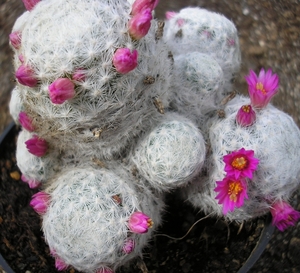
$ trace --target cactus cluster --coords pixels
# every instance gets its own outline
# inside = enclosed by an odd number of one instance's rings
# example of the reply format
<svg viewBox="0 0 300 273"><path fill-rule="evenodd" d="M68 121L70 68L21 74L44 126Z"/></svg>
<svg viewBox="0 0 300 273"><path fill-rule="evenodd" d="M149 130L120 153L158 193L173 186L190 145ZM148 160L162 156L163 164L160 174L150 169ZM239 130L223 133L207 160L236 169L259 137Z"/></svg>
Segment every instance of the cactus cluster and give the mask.
<svg viewBox="0 0 300 273"><path fill-rule="evenodd" d="M43 231L58 270L63 270L70 266L87 273L111 272L136 257L142 255L142 251L162 221L165 193L180 187L183 198L202 211L237 221L251 219L271 211L276 226L282 230L296 222L300 216L288 203L288 199L298 186L300 146L300 132L291 118L271 105L269 101L278 88L278 77L270 72L261 72L258 77L252 71L247 79L250 99L239 96L225 105L232 88L232 80L238 73L241 61L237 31L233 23L222 15L199 8L186 8L178 12L167 12L164 23L153 18L157 0L23 0L27 11L17 19L10 36L10 43L15 54L14 61L17 84L12 93L10 104L11 115L22 128L18 138L16 155L23 181L33 188L40 187L40 191L32 197L31 206L41 215Z"/></svg>

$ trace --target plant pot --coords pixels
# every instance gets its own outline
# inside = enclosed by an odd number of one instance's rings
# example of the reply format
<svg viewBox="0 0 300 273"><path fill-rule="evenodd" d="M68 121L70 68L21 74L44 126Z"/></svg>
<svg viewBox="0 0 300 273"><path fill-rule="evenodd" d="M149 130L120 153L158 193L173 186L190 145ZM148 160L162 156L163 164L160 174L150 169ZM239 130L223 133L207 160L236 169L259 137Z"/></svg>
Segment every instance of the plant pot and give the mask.
<svg viewBox="0 0 300 273"><path fill-rule="evenodd" d="M207 218L196 224L187 235L183 236L195 222L205 215L198 214L190 207L177 200L176 192L167 196L167 210L164 224L154 237L149 248L145 250L145 256L144 261L133 261L130 268L122 268L120 272L132 272L134 267L134 272L148 272L140 269L145 266L152 272L212 272L228 267L227 272L245 273L255 264L264 250L272 235L274 228L271 224L271 215L245 223L242 228L233 223L227 224L221 220ZM30 197L38 190L32 190L23 182L11 173L19 172L14 158L15 144L18 129L12 122L0 136L0 161L2 169L1 173L0 206L0 236L1 240L0 272L12 273L24 272L28 270L32 272L56 272L54 265L54 259L50 256L48 248L44 241L40 226L39 216L29 206ZM67 272L76 272L70 268ZM177 238L169 238L163 234ZM24 245L24 251L19 247ZM4 200L7 195L9 200ZM12 200L13 204L8 202Z"/></svg>

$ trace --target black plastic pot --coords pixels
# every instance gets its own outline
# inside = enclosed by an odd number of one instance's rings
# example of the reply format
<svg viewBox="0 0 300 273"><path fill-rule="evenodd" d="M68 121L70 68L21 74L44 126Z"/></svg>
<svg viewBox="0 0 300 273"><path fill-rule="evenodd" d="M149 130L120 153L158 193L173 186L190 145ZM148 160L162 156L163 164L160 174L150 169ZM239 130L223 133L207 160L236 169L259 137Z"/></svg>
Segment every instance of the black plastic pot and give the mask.
<svg viewBox="0 0 300 273"><path fill-rule="evenodd" d="M259 239L256 246L251 253L249 257L242 267L239 269L238 273L245 273L249 271L260 257L267 245L271 238L275 228L274 227L271 223L271 215L269 214L266 218L264 227L262 231ZM9 124L0 137L0 153L4 148L5 150L5 142L9 141L9 137L12 137L12 132L15 126L13 122ZM14 273L14 272L10 267L1 254L0 255L0 272L7 273Z"/></svg>

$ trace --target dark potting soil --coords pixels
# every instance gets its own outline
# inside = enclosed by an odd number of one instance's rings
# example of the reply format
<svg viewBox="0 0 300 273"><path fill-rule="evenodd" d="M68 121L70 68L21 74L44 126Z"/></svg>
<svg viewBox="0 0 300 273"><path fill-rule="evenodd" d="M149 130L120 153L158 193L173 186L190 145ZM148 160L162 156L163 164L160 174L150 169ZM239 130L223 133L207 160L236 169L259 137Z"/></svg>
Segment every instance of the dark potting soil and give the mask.
<svg viewBox="0 0 300 273"><path fill-rule="evenodd" d="M227 224L221 219L208 217L193 225L198 220L205 217L202 213L198 213L190 206L177 198L176 191L167 197L167 207L163 224L145 250L143 259L134 260L126 267L120 269L118 273L127 273L131 272L140 273L170 273L174 272L178 273L209 272L217 273L238 272L249 256L256 245L264 225L265 218L261 218L250 222L246 222L242 225L234 223ZM29 205L32 195L38 191L30 189L27 184L20 180L20 172L16 164L15 149L18 129L14 127L0 146L0 164L1 168L0 187L0 252L12 269L17 273L52 273L57 272L54 265L54 259L50 256L48 247L44 240L41 228L41 219ZM77 273L72 267L63 272Z"/></svg>

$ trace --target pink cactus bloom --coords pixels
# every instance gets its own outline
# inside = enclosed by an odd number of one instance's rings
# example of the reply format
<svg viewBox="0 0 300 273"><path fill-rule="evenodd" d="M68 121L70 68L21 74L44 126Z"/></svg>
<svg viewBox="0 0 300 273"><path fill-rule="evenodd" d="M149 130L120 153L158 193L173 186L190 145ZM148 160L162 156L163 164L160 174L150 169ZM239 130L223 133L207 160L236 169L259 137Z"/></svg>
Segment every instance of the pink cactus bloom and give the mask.
<svg viewBox="0 0 300 273"><path fill-rule="evenodd" d="M75 71L72 76L72 78L74 81L83 82L85 79L86 78L85 71L84 69L79 69L75 70Z"/></svg>
<svg viewBox="0 0 300 273"><path fill-rule="evenodd" d="M257 168L259 161L258 159L254 157L254 151L252 150L246 150L243 148L239 149L241 150L236 151L224 156L223 159L225 166L224 170L226 171L228 176L232 176L236 179L247 177L251 179L252 179L253 175L253 173Z"/></svg>
<svg viewBox="0 0 300 273"><path fill-rule="evenodd" d="M19 31L14 31L16 32L12 32L9 36L9 39L11 44L15 49L19 49L21 45L21 32Z"/></svg>
<svg viewBox="0 0 300 273"><path fill-rule="evenodd" d="M152 219L143 213L141 212L134 212L130 217L128 223L129 228L132 232L137 233L147 233L149 228L151 228L153 225Z"/></svg>
<svg viewBox="0 0 300 273"><path fill-rule="evenodd" d="M256 114L254 110L252 109L251 105L243 105L239 110L236 116L236 122L243 127L251 126L256 120Z"/></svg>
<svg viewBox="0 0 300 273"><path fill-rule="evenodd" d="M151 26L152 15L151 10L150 8L143 10L139 13L135 15L130 19L128 23L128 27L129 33L132 38L136 40L139 40L145 36L148 32Z"/></svg>
<svg viewBox="0 0 300 273"><path fill-rule="evenodd" d="M23 65L24 61L24 57L21 53L18 57L19 60Z"/></svg>
<svg viewBox="0 0 300 273"><path fill-rule="evenodd" d="M175 17L175 16L179 13L171 11L167 11L165 14L166 19L169 20Z"/></svg>
<svg viewBox="0 0 300 273"><path fill-rule="evenodd" d="M25 112L20 112L19 115L19 121L22 127L27 130L27 131L32 132L36 129L35 128L32 123L32 119L29 117L28 116Z"/></svg>
<svg viewBox="0 0 300 273"><path fill-rule="evenodd" d="M33 137L25 142L27 148L30 153L38 157L41 157L45 155L48 149L48 145L47 141L41 138L40 138L36 135L33 136Z"/></svg>
<svg viewBox="0 0 300 273"><path fill-rule="evenodd" d="M242 207L244 203L244 199L248 199L247 190L247 184L244 178L237 179L233 176L227 176L221 181L217 181L217 187L213 190L219 194L214 198L218 199L218 204L222 204L223 206L223 214L225 215L229 212L227 211L232 211L236 208Z"/></svg>
<svg viewBox="0 0 300 273"><path fill-rule="evenodd" d="M56 256L55 259L55 266L58 271L63 271L67 269L68 267L68 266L60 257Z"/></svg>
<svg viewBox="0 0 300 273"><path fill-rule="evenodd" d="M34 8L36 4L40 2L40 0L22 0L26 9L29 11L30 11Z"/></svg>
<svg viewBox="0 0 300 273"><path fill-rule="evenodd" d="M143 10L148 9L153 10L157 5L159 1L160 0L136 0L133 4L131 14L134 15L141 13Z"/></svg>
<svg viewBox="0 0 300 273"><path fill-rule="evenodd" d="M251 101L252 106L259 109L265 107L269 102L273 96L277 93L279 85L279 79L277 75L278 74L272 74L272 69L269 69L266 73L263 67L260 71L259 75L257 76L253 70L251 70L249 75L245 77L246 80L248 84L248 90Z"/></svg>
<svg viewBox="0 0 300 273"><path fill-rule="evenodd" d="M123 249L122 249L125 254L129 254L134 250L135 246L135 242L132 238L128 238L125 242L123 246Z"/></svg>
<svg viewBox="0 0 300 273"><path fill-rule="evenodd" d="M32 68L28 65L26 65L22 64L17 70L15 74L16 77L19 83L26 86L30 87L34 87L36 86L38 82L34 72Z"/></svg>
<svg viewBox="0 0 300 273"><path fill-rule="evenodd" d="M296 223L300 218L300 212L297 211L293 209L294 208L284 201L279 201L281 202L277 202L272 206L271 211L272 217L272 224L276 226L280 231L284 231L285 230L290 226L294 226Z"/></svg>
<svg viewBox="0 0 300 273"><path fill-rule="evenodd" d="M26 183L28 184L29 188L34 189L39 188L41 186L41 182L36 180L27 178L23 173L21 176L21 180Z"/></svg>
<svg viewBox="0 0 300 273"><path fill-rule="evenodd" d="M111 269L106 267L104 268L105 267L101 268L100 269L95 272L97 273L113 273L115 272Z"/></svg>
<svg viewBox="0 0 300 273"><path fill-rule="evenodd" d="M59 78L53 82L48 88L50 99L54 104L61 104L68 100L73 98L75 95L75 86L73 82L70 79L66 78Z"/></svg>
<svg viewBox="0 0 300 273"><path fill-rule="evenodd" d="M118 48L114 54L113 59L113 64L118 72L122 74L125 74L131 71L136 68L137 64L138 54L137 50L133 50L132 53L129 48Z"/></svg>
<svg viewBox="0 0 300 273"><path fill-rule="evenodd" d="M46 193L42 191L38 192L32 196L32 200L30 201L30 205L37 213L41 215L46 213L46 212L48 208L50 196Z"/></svg>
<svg viewBox="0 0 300 273"><path fill-rule="evenodd" d="M185 21L184 19L180 18L178 19L177 19L176 23L178 27L182 27L184 25Z"/></svg>

